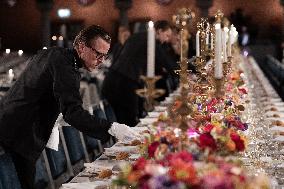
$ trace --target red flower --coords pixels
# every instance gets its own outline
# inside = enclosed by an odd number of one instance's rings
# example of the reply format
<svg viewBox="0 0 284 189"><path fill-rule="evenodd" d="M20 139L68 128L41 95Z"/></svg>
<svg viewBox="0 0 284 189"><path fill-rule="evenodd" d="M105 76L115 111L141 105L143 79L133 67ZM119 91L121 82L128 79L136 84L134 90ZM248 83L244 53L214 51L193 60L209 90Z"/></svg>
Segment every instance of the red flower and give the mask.
<svg viewBox="0 0 284 189"><path fill-rule="evenodd" d="M243 151L245 149L245 145L244 142L237 133L233 132L230 134L230 137L234 142L236 145L236 149L239 151Z"/></svg>
<svg viewBox="0 0 284 189"><path fill-rule="evenodd" d="M240 137L237 133L233 132L230 134L230 137L234 142L240 140Z"/></svg>
<svg viewBox="0 0 284 189"><path fill-rule="evenodd" d="M237 151L238 150L239 151L243 151L245 149L245 145L243 140L238 140L240 141L235 141Z"/></svg>
<svg viewBox="0 0 284 189"><path fill-rule="evenodd" d="M147 163L147 160L146 159L142 157L143 158L140 158L134 163L133 168L134 172L136 170L143 170L145 167Z"/></svg>
<svg viewBox="0 0 284 189"><path fill-rule="evenodd" d="M212 149L216 149L217 148L214 138L208 133L203 133L205 134L201 134L199 138L199 142L200 142L199 144L201 148L205 148L208 147Z"/></svg>
<svg viewBox="0 0 284 189"><path fill-rule="evenodd" d="M171 154L169 154L166 158L169 162L171 164L177 160L179 159L183 161L189 163L187 162L192 162L193 158L191 154L189 152L185 151L180 151L182 152Z"/></svg>
<svg viewBox="0 0 284 189"><path fill-rule="evenodd" d="M244 88L238 88L239 91L244 94L247 94L247 90Z"/></svg>
<svg viewBox="0 0 284 189"><path fill-rule="evenodd" d="M158 141L156 141L152 143L148 146L148 157L150 158L154 157L155 152L160 144Z"/></svg>
<svg viewBox="0 0 284 189"><path fill-rule="evenodd" d="M206 133L210 133L211 131L214 127L215 126L209 123L208 123L204 126L203 131Z"/></svg>

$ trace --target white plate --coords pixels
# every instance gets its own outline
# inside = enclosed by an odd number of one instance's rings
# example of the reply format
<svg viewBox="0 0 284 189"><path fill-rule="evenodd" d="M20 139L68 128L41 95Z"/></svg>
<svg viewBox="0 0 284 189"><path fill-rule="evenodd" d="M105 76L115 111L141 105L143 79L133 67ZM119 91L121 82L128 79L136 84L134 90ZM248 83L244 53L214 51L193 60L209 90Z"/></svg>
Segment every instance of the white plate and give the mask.
<svg viewBox="0 0 284 189"><path fill-rule="evenodd" d="M283 142L284 140L284 136L279 136L273 139L275 141Z"/></svg>
<svg viewBox="0 0 284 189"><path fill-rule="evenodd" d="M144 125L149 125L155 122L156 120L157 122L157 118L143 118L139 120L141 121L140 122Z"/></svg>
<svg viewBox="0 0 284 189"><path fill-rule="evenodd" d="M274 126L270 128L271 131L275 131L284 132L284 127L278 126Z"/></svg>
<svg viewBox="0 0 284 189"><path fill-rule="evenodd" d="M274 108L275 110L275 112L284 112L284 106L267 106L265 109L269 111L271 111L271 108Z"/></svg>
<svg viewBox="0 0 284 189"><path fill-rule="evenodd" d="M276 116L277 115L281 118L283 118L284 116L284 112L274 111L269 111L264 114L268 117L278 118L279 117L274 117L274 114Z"/></svg>
<svg viewBox="0 0 284 189"><path fill-rule="evenodd" d="M167 97L166 96L165 101L170 102L171 102L175 99L172 97Z"/></svg>
<svg viewBox="0 0 284 189"><path fill-rule="evenodd" d="M93 182L88 182L74 183L70 183L62 184L62 189L96 189L100 187L105 186L106 189L110 184L109 182L103 181L95 181Z"/></svg>
<svg viewBox="0 0 284 189"><path fill-rule="evenodd" d="M160 116L161 112L148 112L148 116L151 118L156 118Z"/></svg>
<svg viewBox="0 0 284 189"><path fill-rule="evenodd" d="M167 107L163 106L155 106L154 109L155 111L162 112L167 110Z"/></svg>
<svg viewBox="0 0 284 189"><path fill-rule="evenodd" d="M268 100L271 102L281 102L283 100L280 98L272 98Z"/></svg>

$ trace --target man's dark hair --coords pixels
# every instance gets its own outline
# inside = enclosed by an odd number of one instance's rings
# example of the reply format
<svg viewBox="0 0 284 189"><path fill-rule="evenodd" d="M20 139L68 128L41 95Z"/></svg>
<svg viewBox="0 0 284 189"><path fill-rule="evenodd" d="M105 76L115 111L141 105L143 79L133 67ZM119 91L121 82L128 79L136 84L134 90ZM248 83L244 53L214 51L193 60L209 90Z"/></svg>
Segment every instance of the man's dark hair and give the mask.
<svg viewBox="0 0 284 189"><path fill-rule="evenodd" d="M96 25L92 25L80 31L78 35L76 36L74 41L73 43L73 47L78 47L79 43L82 43L86 45L86 46L90 46L90 42L100 37L101 38L106 41L106 42L111 43L111 38L109 34L101 27Z"/></svg>
<svg viewBox="0 0 284 189"><path fill-rule="evenodd" d="M154 25L156 31L160 29L160 30L165 31L172 28L171 24L167 21L165 20L158 20L160 21L156 21Z"/></svg>

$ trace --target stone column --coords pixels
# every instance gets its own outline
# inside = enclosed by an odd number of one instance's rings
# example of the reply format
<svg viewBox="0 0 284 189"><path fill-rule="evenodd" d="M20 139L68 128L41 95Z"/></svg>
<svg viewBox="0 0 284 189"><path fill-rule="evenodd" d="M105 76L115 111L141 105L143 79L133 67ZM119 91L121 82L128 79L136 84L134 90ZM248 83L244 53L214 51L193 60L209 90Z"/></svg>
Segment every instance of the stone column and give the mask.
<svg viewBox="0 0 284 189"><path fill-rule="evenodd" d="M115 0L115 7L119 9L120 13L119 24L121 26L128 26L129 22L128 24L128 17L127 13L128 9L130 9L132 6L132 0Z"/></svg>
<svg viewBox="0 0 284 189"><path fill-rule="evenodd" d="M54 3L54 1L52 0L36 0L37 6L41 13L41 33L42 33L41 37L41 41L42 47L50 47L51 29L50 15L50 11L52 10Z"/></svg>
<svg viewBox="0 0 284 189"><path fill-rule="evenodd" d="M213 4L213 0L196 0L196 6L200 9L201 17L207 17L205 18L209 17L208 15L209 9Z"/></svg>

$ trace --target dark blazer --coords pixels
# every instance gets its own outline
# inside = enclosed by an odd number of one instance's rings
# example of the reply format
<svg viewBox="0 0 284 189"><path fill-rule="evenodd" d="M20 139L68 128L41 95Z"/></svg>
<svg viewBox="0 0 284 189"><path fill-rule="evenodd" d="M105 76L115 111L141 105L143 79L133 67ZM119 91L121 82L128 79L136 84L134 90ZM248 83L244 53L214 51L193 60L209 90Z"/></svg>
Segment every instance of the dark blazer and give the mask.
<svg viewBox="0 0 284 189"><path fill-rule="evenodd" d="M146 75L147 65L147 33L139 33L133 35L127 40L122 49L117 59L115 59L110 69L105 78L102 89L102 95L106 98L113 108L115 112L118 122L126 124L130 126L135 126L137 123L137 117L141 116L143 112L142 103L139 102L139 99L135 92L136 89L143 87L143 83L140 78L141 75ZM167 54L161 43L157 39L155 49L155 75L165 75L165 71L168 73L173 73L177 66L176 62L173 61Z"/></svg>
<svg viewBox="0 0 284 189"><path fill-rule="evenodd" d="M65 121L79 130L102 140L107 140L109 136L108 130L111 125L108 121L99 119L91 115L82 108L82 100L79 92L80 84L80 74L78 70L82 65L76 51L72 49L56 48L49 48L51 49L41 51L30 59L26 68L16 82L7 93L0 103L0 142L5 148L15 152L32 161L34 161L38 158L45 147L50 135L55 122L60 112L62 112Z"/></svg>
<svg viewBox="0 0 284 189"><path fill-rule="evenodd" d="M110 69L119 73L123 75L136 82L139 82L140 78L139 79L140 75L146 75L147 63L147 33L139 33L133 35L127 40L122 49L118 58L114 62ZM155 51L155 71L156 75L161 75L164 69L169 73L173 73L176 68L177 70L177 64L171 59L162 45L158 40L156 40Z"/></svg>

